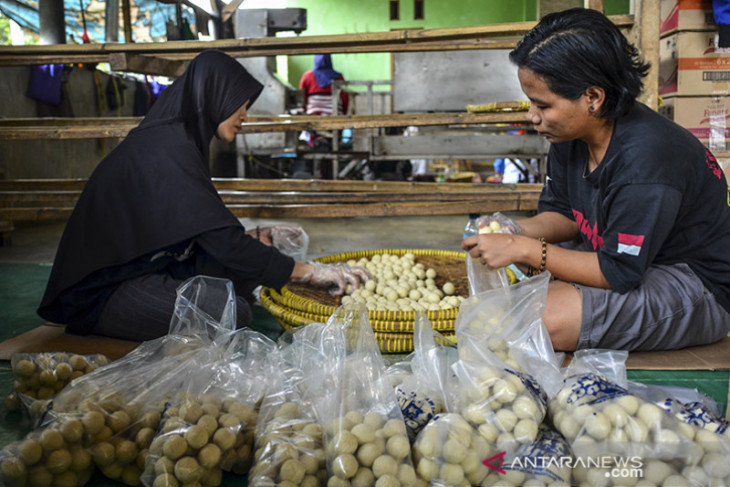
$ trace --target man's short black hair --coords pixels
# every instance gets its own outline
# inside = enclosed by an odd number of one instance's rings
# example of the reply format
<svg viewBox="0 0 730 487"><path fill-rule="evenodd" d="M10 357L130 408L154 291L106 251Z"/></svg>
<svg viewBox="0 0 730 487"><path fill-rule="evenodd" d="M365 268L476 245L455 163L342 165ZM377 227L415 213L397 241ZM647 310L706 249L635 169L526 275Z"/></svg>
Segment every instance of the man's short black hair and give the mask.
<svg viewBox="0 0 730 487"><path fill-rule="evenodd" d="M508 57L519 68L528 68L544 79L553 92L565 98L576 100L591 86L598 86L606 92L606 98L599 115L613 120L628 112L643 89L643 79L651 65L642 61L637 50L608 18L596 10L576 8L546 15L535 27L524 36Z"/></svg>

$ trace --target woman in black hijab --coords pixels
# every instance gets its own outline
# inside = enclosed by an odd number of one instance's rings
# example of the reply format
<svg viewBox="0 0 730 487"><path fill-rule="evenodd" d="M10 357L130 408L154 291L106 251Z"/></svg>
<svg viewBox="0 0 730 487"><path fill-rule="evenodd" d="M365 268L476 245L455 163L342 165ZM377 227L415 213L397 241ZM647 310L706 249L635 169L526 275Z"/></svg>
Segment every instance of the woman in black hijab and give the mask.
<svg viewBox="0 0 730 487"><path fill-rule="evenodd" d="M96 168L85 187L62 236L44 297L37 313L45 319L67 325L68 332L80 334L97 334L134 340L148 340L167 334L179 284L192 276L203 275L231 279L237 291L237 326L251 325L251 310L244 297L259 285L280 289L290 278L323 287L336 286L334 293L341 293L348 283L356 286L369 277L363 268L297 262L249 234L222 201L210 179L208 156L210 142L214 135L225 141L233 141L246 117L246 113L264 88L238 62L222 52L210 50L198 55L179 78L163 92L146 117Z"/></svg>

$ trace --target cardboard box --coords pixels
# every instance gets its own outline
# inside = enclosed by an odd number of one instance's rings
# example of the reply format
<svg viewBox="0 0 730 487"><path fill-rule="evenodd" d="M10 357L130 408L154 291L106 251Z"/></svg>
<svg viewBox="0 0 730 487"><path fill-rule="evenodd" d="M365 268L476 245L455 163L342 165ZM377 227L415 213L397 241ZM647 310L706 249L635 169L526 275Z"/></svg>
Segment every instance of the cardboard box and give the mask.
<svg viewBox="0 0 730 487"><path fill-rule="evenodd" d="M720 94L725 95L730 94L730 53L724 52L717 52L717 32L680 32L660 39L659 74L659 95L694 95L699 96Z"/></svg>
<svg viewBox="0 0 730 487"><path fill-rule="evenodd" d="M674 31L697 30L716 30L717 28L714 19L712 0L661 0L660 5L660 35L664 35Z"/></svg>
<svg viewBox="0 0 730 487"><path fill-rule="evenodd" d="M674 97L664 98L662 104L659 108L659 112L687 129L692 133L706 146L714 153L730 151L730 96L712 96L710 97Z"/></svg>

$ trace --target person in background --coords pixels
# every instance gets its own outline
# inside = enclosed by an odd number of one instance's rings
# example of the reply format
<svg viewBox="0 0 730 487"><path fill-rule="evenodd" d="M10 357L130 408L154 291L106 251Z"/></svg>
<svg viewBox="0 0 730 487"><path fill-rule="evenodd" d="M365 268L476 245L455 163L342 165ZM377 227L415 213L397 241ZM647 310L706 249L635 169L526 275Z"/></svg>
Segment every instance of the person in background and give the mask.
<svg viewBox="0 0 730 487"><path fill-rule="evenodd" d="M314 56L314 68L304 73L301 77L299 87L304 97L304 110L307 115L321 115L325 116L347 114L349 107L349 96L343 89L337 101L337 106L333 106L332 83L337 80L344 80L343 75L333 69L330 54L319 54ZM303 131L299 139L305 141L309 147L319 152L331 152L333 147L332 137L341 137L340 131L323 131L315 132ZM322 174L325 179L332 178L332 168L328 161L320 161ZM318 171L313 170L309 171L313 174Z"/></svg>
<svg viewBox="0 0 730 487"><path fill-rule="evenodd" d="M301 78L299 88L303 91L304 97L305 113L308 115L339 115L348 113L349 103L349 98L346 92L342 91L339 98L337 107L333 107L332 92L332 82L338 80L344 80L342 74L334 70L332 66L331 56L328 54L317 54L314 59L314 69L308 71L303 74Z"/></svg>
<svg viewBox="0 0 730 487"><path fill-rule="evenodd" d="M550 142L546 179L538 204L538 215L516 221L522 229L514 234L494 234L466 237L461 246L484 264L496 268L515 263L531 274L549 270L554 278L549 285L543 319L556 350L599 348L630 350L669 350L717 342L730 332L730 189L715 157L690 132L637 101L649 67L613 23L597 10L572 9L545 16L518 44L509 57L517 66L521 86L531 103L526 119ZM561 244L579 239L579 249Z"/></svg>
<svg viewBox="0 0 730 487"><path fill-rule="evenodd" d="M140 341L156 338L168 332L179 285L193 276L202 275L228 279L233 282L237 296L237 326L253 326L251 309L245 298L259 285L279 288L291 279L317 286L331 288L333 294L341 294L349 283L355 287L369 277L363 268L298 262L271 246L270 230L252 229L247 231L224 204L210 179L209 148L213 136L231 143L247 118L247 112L264 87L235 60L221 51L207 50L197 56L178 79L162 93L145 118L98 166L89 178L63 233L46 290L37 313L46 320L67 325L67 332L78 334L95 334Z"/></svg>

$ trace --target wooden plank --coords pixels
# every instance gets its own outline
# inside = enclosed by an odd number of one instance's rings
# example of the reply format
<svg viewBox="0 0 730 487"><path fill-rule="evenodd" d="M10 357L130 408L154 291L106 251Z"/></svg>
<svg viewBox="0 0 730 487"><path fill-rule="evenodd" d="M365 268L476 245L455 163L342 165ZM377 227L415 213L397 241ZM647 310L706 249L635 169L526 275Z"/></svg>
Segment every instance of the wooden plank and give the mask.
<svg viewBox="0 0 730 487"><path fill-rule="evenodd" d="M643 79L644 90L638 99L651 108L657 111L659 104L658 86L659 82L659 58L660 42L659 38L660 26L660 9L659 2L652 0L635 0L636 15L640 22L632 28L633 39L644 60L652 63L647 76Z"/></svg>
<svg viewBox="0 0 730 487"><path fill-rule="evenodd" d="M584 8L597 10L598 11L602 13L604 12L604 1L602 0L584 0Z"/></svg>
<svg viewBox="0 0 730 487"><path fill-rule="evenodd" d="M517 192L504 190L478 193L470 192L316 192L224 191L220 191L221 198L226 205L254 204L263 205L307 205L356 203L360 204L375 203L471 201L476 198L482 200L494 200L512 196ZM81 191L0 191L0 206L11 208L46 207L50 206L64 208L73 207L80 196ZM540 190L527 191L523 190L517 193L523 202L540 195Z"/></svg>
<svg viewBox="0 0 730 487"><path fill-rule="evenodd" d="M255 179L233 178L213 178L212 182L218 191L301 192L325 192L329 191L342 192L383 192L398 193L459 192L480 194L494 192L540 193L542 184L534 184L448 183L385 181L363 181L298 179ZM81 191L86 183L86 179L14 179L8 180L0 179L0 191Z"/></svg>
<svg viewBox="0 0 730 487"><path fill-rule="evenodd" d="M141 122L144 117L48 117L41 117L37 118L0 118L0 128L5 127L21 127L82 125L119 125L121 124L134 126Z"/></svg>
<svg viewBox="0 0 730 487"><path fill-rule="evenodd" d="M480 184L470 183L441 183L419 182L383 181L359 181L303 179L251 179L229 178L212 178L213 184L219 191L226 190L253 191L345 191L402 193L409 192L468 192L477 193L513 191L534 191L539 192L542 188L542 184L516 184L512 185L484 183ZM0 179L0 188L3 188L3 181Z"/></svg>
<svg viewBox="0 0 730 487"><path fill-rule="evenodd" d="M123 21L124 31L124 38L126 43L133 43L132 32L131 11L130 4L130 0L122 0Z"/></svg>
<svg viewBox="0 0 730 487"><path fill-rule="evenodd" d="M317 218L399 216L434 215L452 215L470 213L489 213L499 211L525 211L536 210L537 206L533 202L515 197L491 200L475 199L467 201L432 202L412 202L357 204L295 205L227 205L235 217L265 218ZM64 221L70 217L73 208L0 208L0 220L17 221Z"/></svg>
<svg viewBox="0 0 730 487"><path fill-rule="evenodd" d="M120 52L133 53L170 59L192 59L201 51L209 48L222 50L235 57L246 57L346 52L392 52L441 49L494 48L505 48L505 39L493 39L501 37L517 38L535 26L535 21L459 27L428 29L409 29L385 32L345 34L318 36L275 37L238 39L226 39L211 41L178 41L172 42L109 44L88 44L80 45L68 44L25 46L0 46L0 66L82 62L108 62L110 54ZM634 21L632 16L611 16L612 21L620 27L631 27ZM460 43L456 41L486 39L491 38L496 42L490 43L486 41ZM515 39L506 39L511 43Z"/></svg>
<svg viewBox="0 0 730 487"><path fill-rule="evenodd" d="M288 131L303 131L336 130L348 128L361 129L383 127L453 125L489 124L504 123L525 123L525 112L489 113L477 113L455 112L453 113L425 113L335 116L322 117L302 116L261 117L251 116L248 123L242 124L242 134L265 133ZM82 120L64 119L56 119L59 125L53 125L47 121L32 126L32 121L24 121L14 126L7 121L0 124L0 140L76 139L101 138L124 138L131 129L138 125L140 119L136 117L120 117L118 124L108 118L97 125L95 118L86 118Z"/></svg>
<svg viewBox="0 0 730 487"><path fill-rule="evenodd" d="M111 53L109 57L110 68L114 71L128 71L138 73L154 75L160 75L174 78L182 75L187 65L183 61L175 60L171 60L145 55L126 53Z"/></svg>

